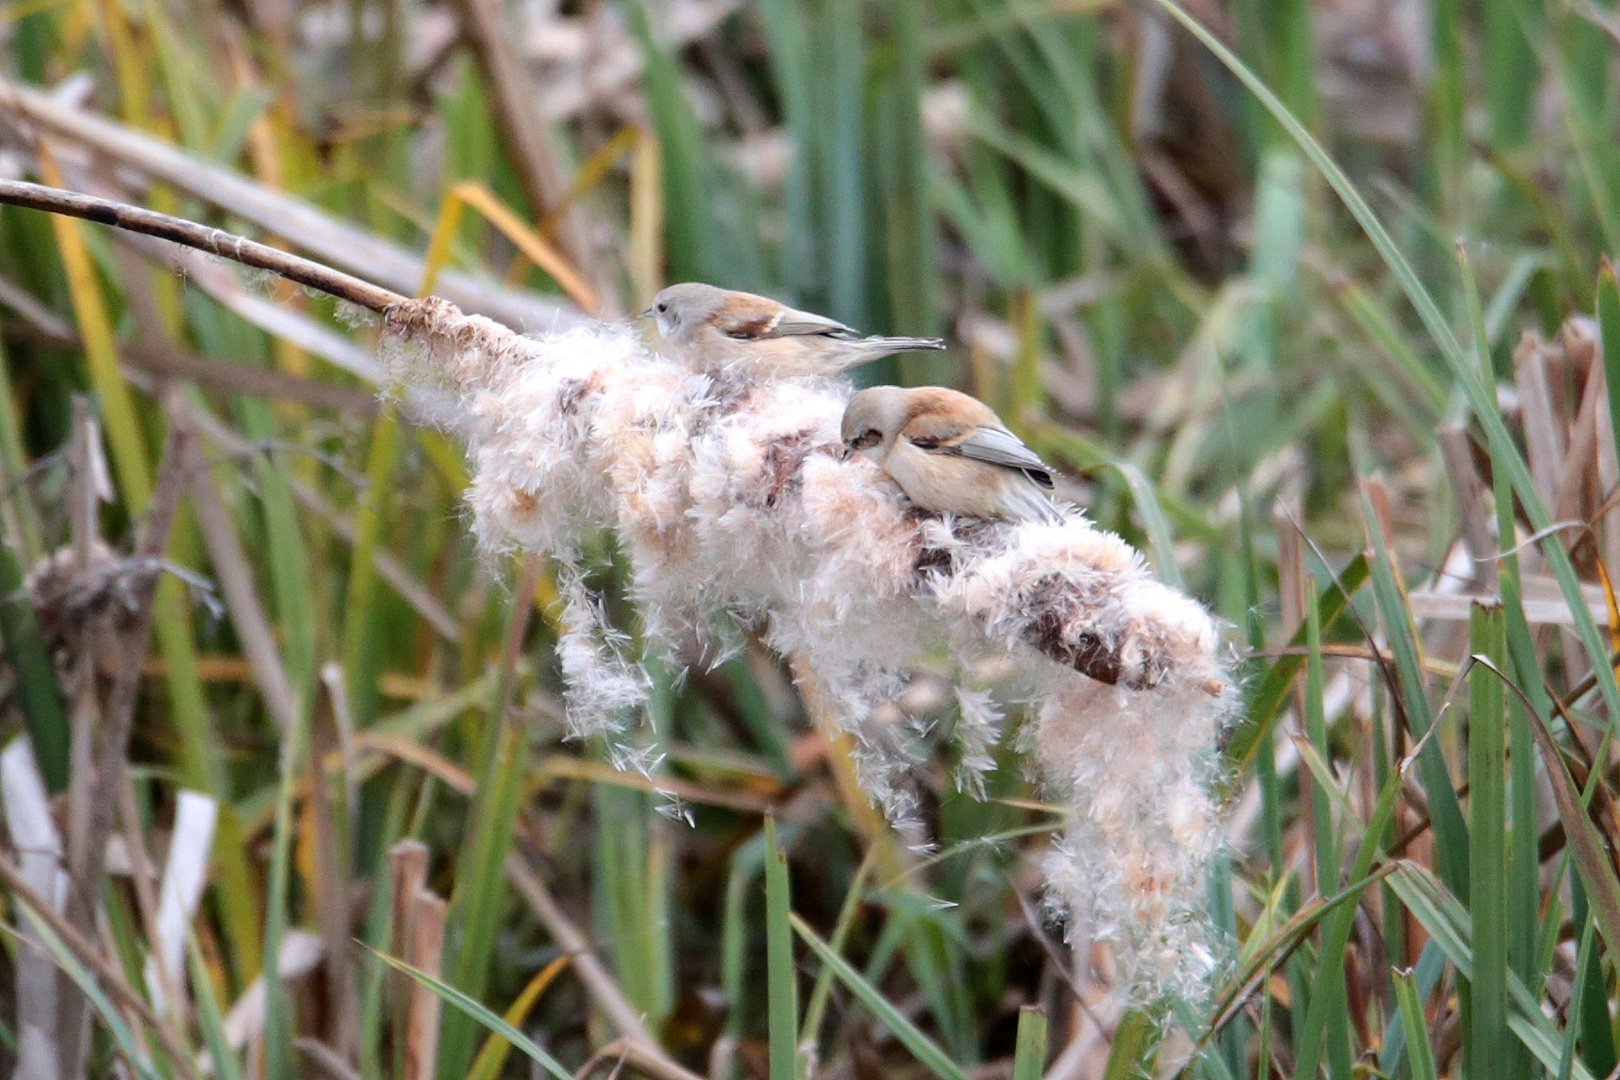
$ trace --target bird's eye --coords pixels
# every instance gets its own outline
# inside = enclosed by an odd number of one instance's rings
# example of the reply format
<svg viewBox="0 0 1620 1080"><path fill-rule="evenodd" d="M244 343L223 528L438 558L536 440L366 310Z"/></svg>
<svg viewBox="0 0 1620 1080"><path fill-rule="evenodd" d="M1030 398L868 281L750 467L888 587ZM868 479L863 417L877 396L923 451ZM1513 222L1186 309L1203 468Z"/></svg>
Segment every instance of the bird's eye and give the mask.
<svg viewBox="0 0 1620 1080"><path fill-rule="evenodd" d="M656 311L662 314L667 312L668 308L667 303L660 303L656 305Z"/></svg>
<svg viewBox="0 0 1620 1080"><path fill-rule="evenodd" d="M850 448L857 450L863 450L878 444L882 438L881 433L874 429L870 429L849 442Z"/></svg>
<svg viewBox="0 0 1620 1080"><path fill-rule="evenodd" d="M759 335L747 330L734 330L727 332L727 336L731 339L745 341L757 339Z"/></svg>

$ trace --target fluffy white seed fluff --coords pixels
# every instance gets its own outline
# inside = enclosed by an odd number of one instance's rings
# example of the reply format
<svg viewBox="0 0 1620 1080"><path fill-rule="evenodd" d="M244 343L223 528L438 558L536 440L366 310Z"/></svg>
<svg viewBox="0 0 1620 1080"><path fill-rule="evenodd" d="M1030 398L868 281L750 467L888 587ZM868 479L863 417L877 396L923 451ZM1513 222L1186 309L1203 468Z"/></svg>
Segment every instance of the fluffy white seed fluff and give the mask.
<svg viewBox="0 0 1620 1080"><path fill-rule="evenodd" d="M466 440L474 477L467 497L482 544L553 554L573 568L586 538L611 527L623 545L643 615L654 633L707 635L718 621L739 619L815 679L813 707L855 737L857 766L867 790L898 823L913 815L907 735L889 707L909 673L946 651L964 669L993 658L1017 671L1034 705L1036 757L1050 792L1075 811L1046 864L1051 905L1075 933L1116 941L1127 989L1140 996L1198 993L1214 964L1202 911L1205 867L1218 842L1206 773L1234 700L1214 623L1202 606L1151 578L1135 549L1071 511L1063 523L986 524L921 516L875 465L844 453L837 433L848 390L830 380L731 381L689 371L647 351L630 327L594 323L541 337L523 337L434 298L390 308L383 358L392 378L432 407L421 411ZM563 666L573 727L580 734L620 731L647 696L646 677L623 654L575 568L564 574ZM979 794L1002 720L986 694L963 688L957 694L963 785Z"/></svg>

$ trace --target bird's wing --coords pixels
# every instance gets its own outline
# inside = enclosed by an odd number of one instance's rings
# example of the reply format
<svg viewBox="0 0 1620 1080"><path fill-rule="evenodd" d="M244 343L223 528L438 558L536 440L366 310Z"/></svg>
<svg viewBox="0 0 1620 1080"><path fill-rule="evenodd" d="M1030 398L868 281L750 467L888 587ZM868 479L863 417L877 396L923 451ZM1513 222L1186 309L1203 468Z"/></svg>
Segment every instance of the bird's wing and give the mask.
<svg viewBox="0 0 1620 1080"><path fill-rule="evenodd" d="M738 294L728 301L716 316L716 323L719 329L728 336L741 339L753 339L819 335L854 338L855 332L843 324L823 316L786 307L772 300L747 294Z"/></svg>
<svg viewBox="0 0 1620 1080"><path fill-rule="evenodd" d="M859 336L850 327L822 315L784 307L779 320L763 336L795 336L826 335L840 337L854 337Z"/></svg>
<svg viewBox="0 0 1620 1080"><path fill-rule="evenodd" d="M956 437L931 440L912 437L912 441L925 449L955 454L992 464L1021 470L1042 488L1050 490L1054 486L1048 466L1016 436L1004 428L972 427Z"/></svg>

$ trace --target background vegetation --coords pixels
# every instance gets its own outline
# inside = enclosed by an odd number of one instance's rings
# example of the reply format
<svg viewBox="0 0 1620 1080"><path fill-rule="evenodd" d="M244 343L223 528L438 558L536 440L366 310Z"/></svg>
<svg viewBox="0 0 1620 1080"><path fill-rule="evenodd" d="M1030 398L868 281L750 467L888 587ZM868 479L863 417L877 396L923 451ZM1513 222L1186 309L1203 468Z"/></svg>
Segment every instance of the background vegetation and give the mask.
<svg viewBox="0 0 1620 1080"><path fill-rule="evenodd" d="M36 1075L465 1077L617 1066L658 1077L941 1076L1610 1076L1616 1068L1614 954L1620 927L1613 724L1618 410L1599 342L1620 340L1620 295L1605 261L1620 228L1615 11L1603 0L1254 0L1188 5L1223 62L1160 0L677 0L654 2L14 0L1 6L3 169L270 238L403 292L432 291L530 328L579 308L633 313L661 283L692 278L765 291L870 330L950 336L946 356L902 358L871 378L956 384L985 398L1073 481L1068 492L1226 618L1246 661L1248 710L1226 749L1231 844L1210 893L1232 953L1208 1001L1129 1009L1111 991L1106 948L1064 945L1039 918L1039 858L1054 823L1009 747L985 803L951 789L949 738L918 769L937 852L904 849L850 783L845 754L807 722L782 663L756 648L714 670L659 674L660 795L561 734L546 568L492 564L475 551L457 509L464 476L457 450L370 395L372 327L320 298L76 222L0 209L5 724L30 734L54 820L24 758L0 763L13 856L0 863L13 931L6 936L0 1051ZM949 732L947 700L925 674L905 705ZM72 993L56 996L56 967L95 991L82 1053ZM384 967L373 948L439 975L461 1006ZM218 804L211 859L195 828L209 815L184 789ZM511 1054L490 1009L534 1042ZM194 919L180 884L188 866L202 874ZM153 594L143 561L161 552L169 571ZM289 978L264 992L271 957Z"/></svg>

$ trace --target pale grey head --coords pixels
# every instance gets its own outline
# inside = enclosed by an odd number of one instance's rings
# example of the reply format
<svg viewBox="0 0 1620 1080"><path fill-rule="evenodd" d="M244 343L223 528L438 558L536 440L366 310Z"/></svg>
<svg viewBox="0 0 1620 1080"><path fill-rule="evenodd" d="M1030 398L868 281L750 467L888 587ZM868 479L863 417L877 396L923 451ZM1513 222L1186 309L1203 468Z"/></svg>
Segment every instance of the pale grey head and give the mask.
<svg viewBox="0 0 1620 1080"><path fill-rule="evenodd" d="M671 343L680 344L690 340L704 326L709 323L731 294L727 291L706 283L688 282L668 286L655 295L652 305L639 316L654 319L660 334Z"/></svg>

